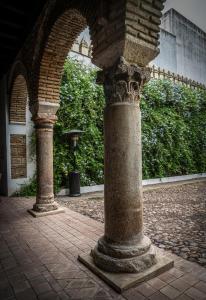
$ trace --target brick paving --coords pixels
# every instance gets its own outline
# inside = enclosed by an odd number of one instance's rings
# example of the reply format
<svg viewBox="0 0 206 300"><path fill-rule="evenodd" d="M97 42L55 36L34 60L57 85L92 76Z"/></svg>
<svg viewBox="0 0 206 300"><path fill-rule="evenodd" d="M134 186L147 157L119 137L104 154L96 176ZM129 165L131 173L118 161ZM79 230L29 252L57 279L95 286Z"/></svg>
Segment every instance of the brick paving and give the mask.
<svg viewBox="0 0 206 300"><path fill-rule="evenodd" d="M0 300L9 299L27 300L38 299L42 300L45 299L51 300L56 299L93 299L102 300L113 299L142 300L146 299L155 300L167 300L171 299L186 300L192 299L197 300L206 299L206 269L192 262L187 261L182 258L168 252L167 255L172 257L175 262L175 267L157 277L128 290L121 295L118 294L92 273L87 268L77 261L78 254L90 251L103 231L103 224L83 215L65 208L66 212L63 214L48 216L36 219L27 213L27 209L31 208L34 201L32 198L0 198Z"/></svg>

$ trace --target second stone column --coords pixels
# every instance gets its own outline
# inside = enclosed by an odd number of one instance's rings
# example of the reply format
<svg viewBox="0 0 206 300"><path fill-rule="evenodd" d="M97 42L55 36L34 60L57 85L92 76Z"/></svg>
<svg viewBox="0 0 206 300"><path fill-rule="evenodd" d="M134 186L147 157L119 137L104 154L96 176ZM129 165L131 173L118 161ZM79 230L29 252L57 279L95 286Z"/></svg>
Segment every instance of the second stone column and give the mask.
<svg viewBox="0 0 206 300"><path fill-rule="evenodd" d="M35 124L36 138L36 158L37 180L37 189L36 202L33 206L33 209L28 210L34 217L38 217L50 214L54 214L64 212L63 208L59 208L58 204L55 201L54 196L53 173L53 127L56 120L56 116L49 111L49 113L42 113L32 118ZM57 104L53 109L51 103L46 105L42 105L41 109L48 110L48 107L56 111Z"/></svg>
<svg viewBox="0 0 206 300"><path fill-rule="evenodd" d="M36 202L33 207L34 210L38 212L44 212L58 209L58 205L54 202L53 183L53 122L49 120L36 120L35 124L36 134L36 144L37 166L37 193Z"/></svg>

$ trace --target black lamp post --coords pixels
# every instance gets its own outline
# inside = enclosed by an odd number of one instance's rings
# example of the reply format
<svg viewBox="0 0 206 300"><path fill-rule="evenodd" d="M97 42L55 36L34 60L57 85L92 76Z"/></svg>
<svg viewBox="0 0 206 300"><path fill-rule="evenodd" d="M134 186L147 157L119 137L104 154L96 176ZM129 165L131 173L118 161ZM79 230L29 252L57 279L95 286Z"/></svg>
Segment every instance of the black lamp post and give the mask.
<svg viewBox="0 0 206 300"><path fill-rule="evenodd" d="M70 146L73 152L73 159L74 171L70 172L69 175L69 189L70 191L69 196L72 197L76 197L81 195L80 190L80 175L78 171L75 169L77 169L76 160L76 156L77 144L80 136L83 132L84 131L74 129L74 130L69 131L64 133L69 141Z"/></svg>

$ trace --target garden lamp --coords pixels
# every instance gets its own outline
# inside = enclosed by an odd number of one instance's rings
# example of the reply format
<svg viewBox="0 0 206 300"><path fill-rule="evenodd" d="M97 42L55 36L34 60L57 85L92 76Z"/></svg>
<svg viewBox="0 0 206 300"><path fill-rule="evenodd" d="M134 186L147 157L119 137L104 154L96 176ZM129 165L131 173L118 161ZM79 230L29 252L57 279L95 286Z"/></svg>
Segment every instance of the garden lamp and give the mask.
<svg viewBox="0 0 206 300"><path fill-rule="evenodd" d="M76 156L77 144L80 136L83 132L83 131L75 129L71 130L63 133L66 135L66 136L70 146L73 152L73 156L74 162L73 160L74 170L71 172L69 172L69 196L72 197L76 197L81 195L80 190L80 175L77 169L76 160Z"/></svg>

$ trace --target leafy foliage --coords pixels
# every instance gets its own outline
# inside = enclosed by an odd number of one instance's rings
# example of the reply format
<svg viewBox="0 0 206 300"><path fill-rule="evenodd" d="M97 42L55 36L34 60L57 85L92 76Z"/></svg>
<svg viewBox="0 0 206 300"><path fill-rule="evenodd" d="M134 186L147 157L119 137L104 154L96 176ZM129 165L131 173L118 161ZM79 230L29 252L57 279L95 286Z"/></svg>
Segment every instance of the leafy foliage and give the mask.
<svg viewBox="0 0 206 300"><path fill-rule="evenodd" d="M142 110L142 119L143 165L143 178L150 178L198 173L206 172L206 112L205 108L206 104L206 92L201 90L193 90L185 86L174 84L170 81L166 80L151 80L144 88L141 104Z"/></svg>
<svg viewBox="0 0 206 300"><path fill-rule="evenodd" d="M103 118L104 96L102 88L96 84L96 69L81 64L80 62L69 59L65 63L60 94L60 108L58 112L58 120L55 126L54 135L54 162L55 186L57 190L62 183L66 183L68 172L73 171L73 159L72 152L69 147L64 135L65 130L78 129L85 131L80 138L78 150L76 156L77 165L81 175L81 184L84 185L99 184L103 182Z"/></svg>
<svg viewBox="0 0 206 300"><path fill-rule="evenodd" d="M145 86L142 95L141 103L142 119L143 166L143 178L150 178L206 172L206 91L200 90L193 90L182 85L174 84L168 80L151 80ZM77 153L77 161L78 169L81 174L81 185L86 185L99 184L103 183L103 120L104 98L103 89L95 83L96 73L96 69L83 65L79 62L68 58L65 64L60 93L60 108L58 112L58 120L55 126L54 135L54 161L55 191L58 191L61 186L67 184L67 178L68 172L73 171L73 156L64 135L65 130L80 129L84 131L83 135L81 136ZM29 189L24 187L24 191L28 193ZM32 183L32 193L34 190L34 184Z"/></svg>
<svg viewBox="0 0 206 300"><path fill-rule="evenodd" d="M21 185L19 190L15 192L12 196L19 197L29 196L33 196L36 195L37 187L36 178L36 174L34 177L29 180L29 182L22 184Z"/></svg>

